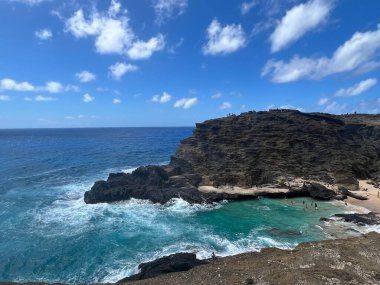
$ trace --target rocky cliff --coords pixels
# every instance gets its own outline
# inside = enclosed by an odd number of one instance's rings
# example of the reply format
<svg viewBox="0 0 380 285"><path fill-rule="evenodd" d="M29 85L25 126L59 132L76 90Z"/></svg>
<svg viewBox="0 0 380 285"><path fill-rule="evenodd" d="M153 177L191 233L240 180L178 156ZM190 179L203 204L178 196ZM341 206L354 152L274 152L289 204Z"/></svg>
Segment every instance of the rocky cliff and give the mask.
<svg viewBox="0 0 380 285"><path fill-rule="evenodd" d="M329 199L346 195L349 190L356 190L358 186L357 179L369 178L380 183L380 115L334 115L315 113L304 113L292 110L273 110L266 112L249 112L203 122L196 125L192 137L183 140L167 166L154 166L140 167L131 174L111 174L106 181L97 181L90 191L85 192L85 203L112 202L133 198L146 199L156 203L164 203L173 198L180 197L192 203L218 201L222 199L244 199L265 195L277 197L286 196L312 196L316 198Z"/></svg>

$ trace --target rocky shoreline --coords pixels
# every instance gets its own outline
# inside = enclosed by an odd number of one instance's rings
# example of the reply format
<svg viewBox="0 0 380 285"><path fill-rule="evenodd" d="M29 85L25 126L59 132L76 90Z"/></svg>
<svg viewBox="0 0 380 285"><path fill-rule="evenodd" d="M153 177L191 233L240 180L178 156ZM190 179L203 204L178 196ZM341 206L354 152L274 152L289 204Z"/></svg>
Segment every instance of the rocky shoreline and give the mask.
<svg viewBox="0 0 380 285"><path fill-rule="evenodd" d="M260 252L252 252L218 259L205 265L198 266L188 271L162 275L155 278L124 283L130 285L160 285L175 284L179 285L204 284L279 284L380 284L380 234L372 232L361 237L341 240L330 240L300 244L293 250L284 250L273 248L264 249Z"/></svg>
<svg viewBox="0 0 380 285"><path fill-rule="evenodd" d="M182 285L202 284L206 285L217 284L227 284L231 285L238 284L380 284L380 234L372 232L356 238L328 240L316 242L302 243L292 250L283 250L275 248L266 248L259 252L251 252L205 261L196 259L195 254L187 253L179 253L139 265L140 272L133 276L120 280L117 284L140 285L166 285L171 284ZM26 283L0 282L0 285L46 285L49 283Z"/></svg>
<svg viewBox="0 0 380 285"><path fill-rule="evenodd" d="M249 112L211 120L196 125L192 137L183 140L167 166L150 166L140 167L130 174L122 173L110 174L106 181L97 181L91 189L85 193L84 199L87 204L122 201L135 198L163 204L174 198L181 198L190 203L209 203L224 200L254 199L260 196L276 197L291 197L308 196L323 200L343 199L348 196L360 198L355 192L359 186L358 179L372 179L376 183L380 183L380 115L334 115L314 113L304 113L292 110L274 110L266 112Z"/></svg>

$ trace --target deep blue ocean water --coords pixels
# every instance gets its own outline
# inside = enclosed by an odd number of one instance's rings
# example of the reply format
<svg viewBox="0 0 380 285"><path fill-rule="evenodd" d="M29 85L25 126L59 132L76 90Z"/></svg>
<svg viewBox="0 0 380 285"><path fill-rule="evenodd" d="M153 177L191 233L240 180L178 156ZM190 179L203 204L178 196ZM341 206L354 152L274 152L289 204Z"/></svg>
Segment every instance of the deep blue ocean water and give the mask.
<svg viewBox="0 0 380 285"><path fill-rule="evenodd" d="M219 255L229 255L270 246L290 249L300 242L324 239L328 237L319 224L319 218L343 211L342 207L325 202L318 202L319 211L304 208L302 202L311 203L312 199L295 199L289 200L260 199L251 201L223 203L212 205L190 205L180 199L163 206L136 200L122 203L87 205L82 201L84 192L90 189L94 181L107 178L110 172L130 171L134 168L143 165L168 163L181 139L191 136L192 128L105 128L100 129L51 129L29 130L0 130L0 281L37 281L75 283L86 282L114 282L135 272L139 263L180 251L196 252L200 258L207 258L213 250Z"/></svg>

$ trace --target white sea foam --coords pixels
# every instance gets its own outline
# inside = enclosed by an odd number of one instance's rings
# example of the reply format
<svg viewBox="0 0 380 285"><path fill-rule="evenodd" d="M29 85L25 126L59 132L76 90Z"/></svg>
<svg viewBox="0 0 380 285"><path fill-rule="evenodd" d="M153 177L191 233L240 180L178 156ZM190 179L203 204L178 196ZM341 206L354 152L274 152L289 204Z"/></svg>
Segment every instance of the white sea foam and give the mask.
<svg viewBox="0 0 380 285"><path fill-rule="evenodd" d="M339 201L335 200L330 202L328 202L336 206L341 207L345 209L345 211L344 212L348 214L357 213L363 213L365 214L370 212L367 208L360 206L355 205L348 203L347 202L347 206L346 206L344 201Z"/></svg>
<svg viewBox="0 0 380 285"><path fill-rule="evenodd" d="M161 257L180 252L187 252L196 253L197 259L207 259L211 257L211 253L215 252L217 256L229 256L251 251L258 251L263 248L268 247L276 247L286 249L294 248L296 244L281 243L271 238L262 236L260 237L255 237L254 231L246 237L243 237L237 240L233 241L215 234L208 234L203 231L204 236L203 240L192 242L180 242L164 247L153 253L147 253L147 257L143 259L139 263L151 261ZM109 270L107 276L100 282L115 282L123 278L137 273L138 269L137 266L123 266L122 268Z"/></svg>
<svg viewBox="0 0 380 285"><path fill-rule="evenodd" d="M129 259L111 252L107 260L113 261L100 265L102 272L99 272L100 280L92 280L96 282L115 282L125 277L136 273L138 264L149 261L178 252L193 252L202 260L210 257L211 252L215 252L219 256L228 256L250 251L257 251L266 247L276 247L284 249L292 248L297 244L283 242L265 234L265 228L256 228L247 235L235 236L230 236L214 232L213 228L205 224L199 224L196 215L221 208L226 202L202 205L196 204L192 205L181 199L174 199L165 205L155 204L148 201L133 199L123 202L108 204L86 205L83 200L83 193L91 187L92 181L58 187L54 190L60 193L58 199L49 204L34 210L30 214L34 223L33 228L35 233L54 238L61 236L65 238L76 235L85 236L87 232L95 230L101 232L115 232L126 240L142 238L153 244L148 250L128 249L132 252ZM265 211L272 210L267 206L262 206Z"/></svg>
<svg viewBox="0 0 380 285"><path fill-rule="evenodd" d="M127 173L131 173L139 167L141 166L137 166L135 167L130 167L122 169L121 172ZM166 165L170 162L169 161L165 161L160 163L154 164L156 165L163 166L161 165ZM120 171L118 170L113 169L115 170L111 171L110 172Z"/></svg>
<svg viewBox="0 0 380 285"><path fill-rule="evenodd" d="M134 167L132 168L122 169L121 171L125 173L129 173L130 174L131 173L139 167Z"/></svg>

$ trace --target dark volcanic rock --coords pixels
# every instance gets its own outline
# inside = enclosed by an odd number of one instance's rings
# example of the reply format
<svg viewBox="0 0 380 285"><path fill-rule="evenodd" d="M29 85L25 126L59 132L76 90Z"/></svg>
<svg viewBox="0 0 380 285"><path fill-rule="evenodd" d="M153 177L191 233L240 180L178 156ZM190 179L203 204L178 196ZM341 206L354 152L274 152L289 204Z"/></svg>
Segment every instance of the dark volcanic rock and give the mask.
<svg viewBox="0 0 380 285"><path fill-rule="evenodd" d="M376 213L372 212L371 212L367 214L361 214L357 213L351 214L336 214L332 217L342 218L345 222L349 222L356 223L360 225L380 225L380 218Z"/></svg>
<svg viewBox="0 0 380 285"><path fill-rule="evenodd" d="M207 264L208 262L204 260L198 260L195 254L189 253L179 253L167 256L166 256L150 262L140 264L139 267L140 272L139 273L123 279L116 283L124 283L130 281L137 280L141 280L155 277L164 274L169 274L167 273L186 271L200 265Z"/></svg>
<svg viewBox="0 0 380 285"><path fill-rule="evenodd" d="M293 250L283 250L275 248L267 248L259 252L253 252L222 258L208 264L196 267L188 271L162 275L152 279L137 281L132 281L131 285L168 285L172 284L181 285L196 285L201 284L205 285L226 284L230 285L253 284L310 284L315 285L338 284L380 284L380 234L372 232L358 238L330 240L300 244Z"/></svg>
<svg viewBox="0 0 380 285"><path fill-rule="evenodd" d="M335 191L332 190L327 188L324 186L318 183L309 183L311 184L306 184L302 189L303 191L307 191L310 197L317 199L324 200L329 200L333 199L336 195Z"/></svg>
<svg viewBox="0 0 380 285"><path fill-rule="evenodd" d="M142 167L130 174L111 174L107 181L96 182L92 189L85 194L85 203L112 202L133 198L146 199L162 204L173 198L180 197L192 203L216 201L223 199L239 199L239 195L203 194L198 191L198 186L235 186L246 188L268 184L281 185L298 178L308 181L317 181L337 185L340 189L355 190L359 187L357 179L370 178L380 183L380 115L346 115L340 116L315 113L303 113L292 110L275 110L267 112L249 112L239 115L216 119L197 124L192 136L182 141L168 166L156 166ZM320 184L309 183L301 189L290 189L289 196L306 195L321 199L330 199L344 195L328 189Z"/></svg>
<svg viewBox="0 0 380 285"><path fill-rule="evenodd" d="M133 198L150 200L155 203L165 203L174 198L181 198L192 203L203 203L206 199L197 189L197 175L192 174L180 176L169 176L168 172L163 167L157 166L149 166L147 167L140 167L131 174L120 173L116 174L110 174L107 181L97 181L92 188L91 191L87 191L84 198L86 203L111 202L126 200Z"/></svg>

